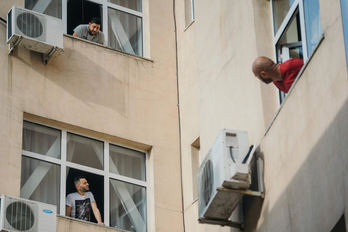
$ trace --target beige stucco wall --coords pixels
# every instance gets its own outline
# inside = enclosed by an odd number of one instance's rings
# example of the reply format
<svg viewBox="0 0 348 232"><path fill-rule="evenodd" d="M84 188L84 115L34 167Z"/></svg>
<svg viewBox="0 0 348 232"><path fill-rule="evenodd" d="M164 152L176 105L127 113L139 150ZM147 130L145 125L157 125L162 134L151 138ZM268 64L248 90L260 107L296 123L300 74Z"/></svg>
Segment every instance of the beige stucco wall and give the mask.
<svg viewBox="0 0 348 232"><path fill-rule="evenodd" d="M262 137L266 126L268 125L277 109L276 91L271 86L267 86L255 80L251 71L251 65L254 58L259 55L273 56L270 29L270 24L264 24L261 20L269 20L270 11L268 2L252 1L229 1L195 1L195 21L191 26L185 29L184 14L184 1L177 1L176 12L177 16L179 88L180 92L181 131L184 199L184 206L186 231L230 231L230 229L217 226L198 224L198 203L193 196L192 186L193 180L197 176L192 176L191 144L199 137L200 141L200 161L202 161L215 139L220 129L225 128L249 131L249 143L258 143Z"/></svg>
<svg viewBox="0 0 348 232"><path fill-rule="evenodd" d="M106 228L105 226L97 225L94 223L85 222L72 219L65 217L60 216L58 217L57 218L57 231L60 232L71 232L69 231L80 232L90 231L101 232L120 232L124 230L117 230L113 228Z"/></svg>
<svg viewBox="0 0 348 232"><path fill-rule="evenodd" d="M142 59L66 36L64 38L64 54L51 60L47 66L42 63L40 55L22 48L15 49L12 55L8 55L5 34L7 26L0 24L0 125L0 154L2 162L0 162L0 193L19 196L20 192L22 125L24 114L40 122L44 121L51 123L53 127L64 125L87 135L107 140L114 140L131 147L136 146L146 148L149 156L149 190L148 215L149 231L182 231L180 168L179 164L179 148L175 54L175 47L172 8L172 1L155 0L148 3L148 12L146 37L152 37L145 42L150 44L151 60ZM78 225L65 226L65 222L59 222L63 231L77 231L68 228L76 228ZM9 1L1 2L0 9L9 8Z"/></svg>
<svg viewBox="0 0 348 232"><path fill-rule="evenodd" d="M330 231L347 209L347 171L348 107L348 84L339 1L320 1L321 15L321 20L325 38L320 45L317 51L309 62L303 74L285 103L269 132L262 141L261 149L265 157L265 172L266 194L256 231ZM248 230L255 231L251 224Z"/></svg>
<svg viewBox="0 0 348 232"><path fill-rule="evenodd" d="M182 129L181 140L182 144L183 180L186 231L232 231L228 228L198 224L197 220L198 214L197 203L192 197L191 143L200 136L200 157L201 161L211 146L219 130L225 128L246 130L249 134L249 143L260 144L260 153L265 159L265 176L266 198L262 200L255 198L247 198L245 205L246 231L324 231L330 231L344 212L348 213L347 184L347 174L348 104L348 84L339 1L320 1L322 27L325 37L293 90L289 95L278 116L274 118L278 111L277 90L271 85L267 86L256 80L250 70L251 63L256 56L261 55L273 57L270 5L270 1L195 1L196 20L186 31L184 24L184 3L178 2L176 7L178 32L179 79L181 122ZM273 118L274 122L265 136L264 134Z"/></svg>
<svg viewBox="0 0 348 232"><path fill-rule="evenodd" d="M200 162L204 158L220 129L227 128L249 131L249 144L260 144L260 151L265 161L265 178L266 196L264 200L247 198L245 213L246 231L324 231L329 231L344 212L348 213L347 149L348 129L348 83L339 2L320 0L322 25L325 37L265 136L265 131L278 109L276 90L272 85L266 86L255 79L250 69L253 59L260 55L273 56L269 1L249 0L195 1L195 21L190 27L185 29L183 1L175 1L176 24L177 30L180 124L181 132L179 141L179 133L173 8L173 1L165 0L148 1L148 19L145 37L151 60L134 57L68 37L64 37L65 53L44 66L39 55L24 49L16 49L12 56L8 55L4 36L0 40L0 155L0 193L19 196L20 186L21 135L23 118L72 129L91 136L116 142L147 151L149 155L149 183L150 199L148 203L150 231L183 231L182 204L180 173L182 169L183 205L185 231L237 231L226 227L198 224L198 206L192 190L193 177L192 173L191 144L200 137ZM58 231L105 231L104 227L77 222L63 217L58 217ZM9 5L9 1L0 2L0 16L5 18ZM0 34L5 36L5 26L0 25ZM179 142L181 143L181 170ZM24 1L13 1L20 5Z"/></svg>

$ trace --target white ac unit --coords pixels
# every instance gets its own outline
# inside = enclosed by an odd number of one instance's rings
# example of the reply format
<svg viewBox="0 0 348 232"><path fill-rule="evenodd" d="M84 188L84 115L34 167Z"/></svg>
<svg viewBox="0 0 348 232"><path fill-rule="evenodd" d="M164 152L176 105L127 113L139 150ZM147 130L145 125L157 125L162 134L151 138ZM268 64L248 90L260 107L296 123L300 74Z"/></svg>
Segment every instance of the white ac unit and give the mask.
<svg viewBox="0 0 348 232"><path fill-rule="evenodd" d="M254 146L249 147L248 142L248 137L247 132L233 130L223 129L219 134L200 167L198 175L198 193L199 215L200 219L210 219L227 220L231 215L233 211L237 206L242 197L242 194L223 191L218 191L217 188L221 188L248 189L251 183L251 179L250 162L255 149Z"/></svg>
<svg viewBox="0 0 348 232"><path fill-rule="evenodd" d="M60 19L15 6L13 6L8 13L7 18L7 43L12 48L18 45L37 52L41 53L50 57L59 55L59 54L63 53L63 36L64 28L63 23Z"/></svg>
<svg viewBox="0 0 348 232"><path fill-rule="evenodd" d="M32 201L13 197L5 195L0 195L0 231L13 232L56 232L56 206L39 202Z"/></svg>

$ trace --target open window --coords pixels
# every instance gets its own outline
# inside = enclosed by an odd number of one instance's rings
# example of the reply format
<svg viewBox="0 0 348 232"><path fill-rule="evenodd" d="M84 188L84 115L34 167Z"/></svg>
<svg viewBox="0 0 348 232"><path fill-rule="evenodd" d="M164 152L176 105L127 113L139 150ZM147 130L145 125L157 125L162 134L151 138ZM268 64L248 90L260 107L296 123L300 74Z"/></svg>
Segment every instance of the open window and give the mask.
<svg viewBox="0 0 348 232"><path fill-rule="evenodd" d="M85 177L89 184L90 191L91 191L95 199L98 208L101 214L102 219L104 222L104 177L102 176L91 173L85 171L67 167L66 188L66 196L71 193L76 192L76 189L74 183L74 178L78 176L82 176ZM97 224L97 220L95 218L93 212L91 215L91 221Z"/></svg>
<svg viewBox="0 0 348 232"><path fill-rule="evenodd" d="M284 32L276 45L277 59L277 63L282 63L290 59L295 58L299 58L303 59L303 50L302 37L300 27L300 19L298 9L297 9L295 13L290 20ZM278 91L280 104L281 104L287 95L287 94L281 91Z"/></svg>
<svg viewBox="0 0 348 232"><path fill-rule="evenodd" d="M302 0L271 0L273 23L273 39L277 63L281 63L292 58L300 58L307 61L322 37L322 32L320 20L320 15L319 0L310 0L306 1ZM282 103L286 95L282 92L279 91L279 102Z"/></svg>
<svg viewBox="0 0 348 232"><path fill-rule="evenodd" d="M90 190L94 196L105 225L129 231L147 231L147 199L146 156L144 152L128 148L100 140L69 132L65 130L57 129L24 120L23 127L21 181L21 197L56 205L60 215L65 215L66 195L76 191L73 180L76 176L84 176L90 184ZM91 222L96 222L94 217Z"/></svg>
<svg viewBox="0 0 348 232"><path fill-rule="evenodd" d="M68 0L67 5L67 34L73 35L73 31L78 25L83 24L88 24L90 20L94 17L100 18L102 20L102 16L103 14L102 9L102 5L91 1L85 0ZM103 23L101 23L101 27L100 30L103 31Z"/></svg>
<svg viewBox="0 0 348 232"><path fill-rule="evenodd" d="M143 30L144 26L143 0L25 0L25 7L32 10L62 19L66 25L66 33L72 35L75 28L81 24L88 24L93 17L97 17L101 19L101 30L104 34L105 39L107 40L106 44L108 47L134 55L143 56L144 52L143 43L144 45L144 34Z"/></svg>

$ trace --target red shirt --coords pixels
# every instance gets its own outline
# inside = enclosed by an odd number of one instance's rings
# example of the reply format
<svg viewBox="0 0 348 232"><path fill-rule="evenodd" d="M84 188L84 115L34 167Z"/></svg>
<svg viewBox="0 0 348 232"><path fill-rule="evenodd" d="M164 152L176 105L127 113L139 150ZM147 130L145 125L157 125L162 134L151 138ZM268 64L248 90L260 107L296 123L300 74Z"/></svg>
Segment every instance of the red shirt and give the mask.
<svg viewBox="0 0 348 232"><path fill-rule="evenodd" d="M276 81L272 82L277 86L277 88L286 93L287 93L295 80L302 67L304 63L302 59L296 58L294 58L280 64L280 70L283 81Z"/></svg>

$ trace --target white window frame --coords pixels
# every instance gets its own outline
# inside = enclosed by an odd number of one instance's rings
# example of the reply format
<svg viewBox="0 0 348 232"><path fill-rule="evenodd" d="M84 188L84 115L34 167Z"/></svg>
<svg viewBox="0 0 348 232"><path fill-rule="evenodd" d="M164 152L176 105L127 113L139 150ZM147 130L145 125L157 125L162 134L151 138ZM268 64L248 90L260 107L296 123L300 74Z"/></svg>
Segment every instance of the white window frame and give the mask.
<svg viewBox="0 0 348 232"><path fill-rule="evenodd" d="M149 231L150 227L149 219L150 211L149 203L150 198L149 194L149 154L145 151L117 144L109 141L91 137L71 130L68 131L62 128L53 127L50 125L25 120L24 122L33 123L42 126L55 129L61 131L61 150L60 159L28 151L22 149L22 157L32 158L37 160L51 163L60 166L60 204L57 208L59 207L61 216L65 216L66 198L66 174L67 167L76 169L94 174L100 175L104 177L104 225L110 227L110 220L109 222L110 215L110 194L109 189L110 179L112 179L139 186L144 187L146 192L146 230ZM70 133L103 142L104 148L104 168L103 170L82 165L67 161L67 134ZM144 181L110 172L109 169L110 162L109 155L110 157L109 149L110 145L115 145L144 153L145 157L145 176L146 180Z"/></svg>
<svg viewBox="0 0 348 232"><path fill-rule="evenodd" d="M291 21L291 20L296 13L299 12L300 23L301 41L302 45L303 59L305 63L308 59L307 42L306 35L305 22L304 9L304 5L303 0L295 0L292 5L288 11L287 15L284 17L283 21L277 31L275 31L274 19L273 0L270 1L271 7L271 13L272 17L271 19L272 23L273 41L274 52L274 56L278 62L278 58L277 44L281 38L281 37L286 30ZM278 100L280 106L284 100L286 96L286 94L282 93L279 89L278 92L279 97ZM291 58L289 57L283 57L283 58L282 62L286 61L284 60Z"/></svg>

